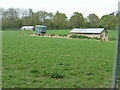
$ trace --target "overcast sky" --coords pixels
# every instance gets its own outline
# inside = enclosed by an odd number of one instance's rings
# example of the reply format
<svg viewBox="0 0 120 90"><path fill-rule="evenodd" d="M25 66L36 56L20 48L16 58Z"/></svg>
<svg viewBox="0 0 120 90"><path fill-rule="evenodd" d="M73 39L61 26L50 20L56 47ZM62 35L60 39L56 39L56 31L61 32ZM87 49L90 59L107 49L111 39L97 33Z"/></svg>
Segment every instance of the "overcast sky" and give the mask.
<svg viewBox="0 0 120 90"><path fill-rule="evenodd" d="M94 13L100 18L101 18L101 16L108 14L114 11L117 11L118 7L118 1L120 1L120 0L0 0L0 7L7 8L5 9L13 7L14 8L19 8L28 9L30 8L34 10L34 11L43 10L48 12L52 12L55 13L57 11L61 11L59 12L64 13L69 17L72 15L73 15L73 13L77 11L78 12L82 13L84 17L88 16L89 14Z"/></svg>

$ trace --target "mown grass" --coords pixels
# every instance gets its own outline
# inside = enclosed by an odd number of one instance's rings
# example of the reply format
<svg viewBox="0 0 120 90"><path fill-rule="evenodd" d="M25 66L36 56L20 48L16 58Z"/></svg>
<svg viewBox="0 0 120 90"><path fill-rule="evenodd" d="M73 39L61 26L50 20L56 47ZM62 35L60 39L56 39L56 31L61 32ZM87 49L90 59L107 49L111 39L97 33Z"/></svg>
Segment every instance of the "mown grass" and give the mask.
<svg viewBox="0 0 120 90"><path fill-rule="evenodd" d="M71 30L47 30L46 34L49 35L69 35L70 34L69 31ZM34 33L34 31L22 31L20 32L29 33Z"/></svg>
<svg viewBox="0 0 120 90"><path fill-rule="evenodd" d="M115 42L106 41L102 42L93 40L69 39L63 38L53 38L49 37L31 36L27 36L20 33L27 33L24 31L3 31L3 44L2 42L3 48L2 60L3 64L3 78L2 85L3 83L3 88L110 88L111 86L112 77L113 63L115 46Z"/></svg>
<svg viewBox="0 0 120 90"><path fill-rule="evenodd" d="M52 35L69 35L70 34L69 31L71 30L47 30L47 33L45 34ZM112 41L115 41L116 40L117 30L107 30L108 32L108 39ZM22 31L25 33L34 33L34 31Z"/></svg>
<svg viewBox="0 0 120 90"><path fill-rule="evenodd" d="M108 34L109 38L108 39L112 41L115 41L117 37L116 38L117 34L117 30L108 30Z"/></svg>
<svg viewBox="0 0 120 90"><path fill-rule="evenodd" d="M47 33L46 34L52 35L50 34L59 35L69 35L70 34L69 31L71 30L47 30Z"/></svg>

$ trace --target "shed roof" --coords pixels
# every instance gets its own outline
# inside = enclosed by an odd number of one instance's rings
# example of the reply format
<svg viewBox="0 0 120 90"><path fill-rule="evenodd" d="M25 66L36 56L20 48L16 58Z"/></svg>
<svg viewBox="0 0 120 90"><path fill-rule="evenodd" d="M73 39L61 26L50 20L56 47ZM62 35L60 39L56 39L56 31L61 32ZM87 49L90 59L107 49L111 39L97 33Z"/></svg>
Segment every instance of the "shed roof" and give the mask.
<svg viewBox="0 0 120 90"><path fill-rule="evenodd" d="M20 27L23 28L34 28L34 26L22 26L24 27Z"/></svg>
<svg viewBox="0 0 120 90"><path fill-rule="evenodd" d="M45 27L47 26L41 25L36 25L36 27Z"/></svg>
<svg viewBox="0 0 120 90"><path fill-rule="evenodd" d="M104 29L105 28L88 28L84 29L80 28L75 28L71 30L70 33L97 33L97 34L101 33Z"/></svg>

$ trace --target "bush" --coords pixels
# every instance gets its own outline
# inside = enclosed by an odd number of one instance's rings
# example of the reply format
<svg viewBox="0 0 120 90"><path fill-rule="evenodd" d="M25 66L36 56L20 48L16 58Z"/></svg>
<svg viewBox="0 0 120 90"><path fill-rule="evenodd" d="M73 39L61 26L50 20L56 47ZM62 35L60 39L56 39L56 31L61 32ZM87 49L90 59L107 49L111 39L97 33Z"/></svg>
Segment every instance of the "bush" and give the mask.
<svg viewBox="0 0 120 90"><path fill-rule="evenodd" d="M79 35L78 38L83 39L92 39L90 37Z"/></svg>
<svg viewBox="0 0 120 90"><path fill-rule="evenodd" d="M94 37L92 38L87 36L79 35L80 36L73 34L75 35L71 35L70 38L74 38L85 39L93 39L100 40L100 38Z"/></svg>
<svg viewBox="0 0 120 90"><path fill-rule="evenodd" d="M92 39L100 40L100 38L94 37Z"/></svg>
<svg viewBox="0 0 120 90"><path fill-rule="evenodd" d="M66 36L68 35L63 35Z"/></svg>
<svg viewBox="0 0 120 90"><path fill-rule="evenodd" d="M64 35L60 35L58 36L62 36Z"/></svg>
<svg viewBox="0 0 120 90"><path fill-rule="evenodd" d="M79 38L77 37L79 36L74 34L69 37L71 38Z"/></svg>
<svg viewBox="0 0 120 90"><path fill-rule="evenodd" d="M68 35L60 35L58 36L63 36L63 37Z"/></svg>

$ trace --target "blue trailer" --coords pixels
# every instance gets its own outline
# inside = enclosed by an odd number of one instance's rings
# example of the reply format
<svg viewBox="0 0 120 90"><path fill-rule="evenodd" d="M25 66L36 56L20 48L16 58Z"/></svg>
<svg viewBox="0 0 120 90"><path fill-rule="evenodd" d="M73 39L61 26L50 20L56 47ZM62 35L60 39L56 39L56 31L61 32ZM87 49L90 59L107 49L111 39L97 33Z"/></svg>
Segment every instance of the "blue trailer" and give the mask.
<svg viewBox="0 0 120 90"><path fill-rule="evenodd" d="M42 35L40 34L44 35L46 32L46 26L40 25L36 25L35 28L35 34L38 35Z"/></svg>

